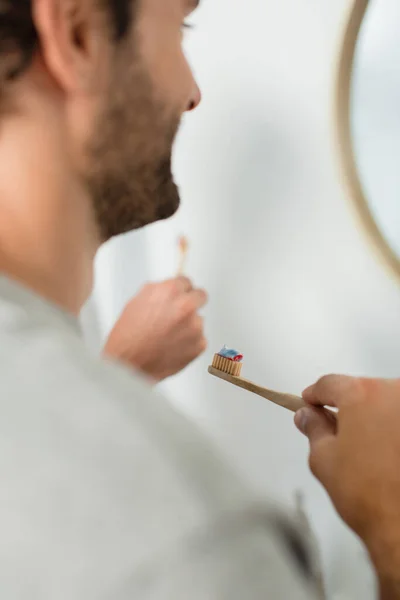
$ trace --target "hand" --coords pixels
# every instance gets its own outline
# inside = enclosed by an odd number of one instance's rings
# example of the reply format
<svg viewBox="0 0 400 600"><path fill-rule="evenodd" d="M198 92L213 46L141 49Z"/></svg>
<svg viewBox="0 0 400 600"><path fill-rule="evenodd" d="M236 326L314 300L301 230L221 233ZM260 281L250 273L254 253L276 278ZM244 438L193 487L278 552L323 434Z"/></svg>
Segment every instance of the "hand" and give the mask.
<svg viewBox="0 0 400 600"><path fill-rule="evenodd" d="M384 380L360 379L338 376L327 376L302 394L309 407L299 411L295 418L296 425L310 440L310 466L312 471L325 487L341 517L365 542L379 575L381 586L381 598L387 600L400 599L400 380ZM339 408L337 418L321 407L330 406Z"/></svg>
<svg viewBox="0 0 400 600"><path fill-rule="evenodd" d="M203 290L193 288L190 281L185 276L161 283L147 284L127 306L111 333L104 350L104 354L136 368L157 382L176 374L204 352L207 346L203 331L203 321L197 312L206 304L207 296Z"/></svg>

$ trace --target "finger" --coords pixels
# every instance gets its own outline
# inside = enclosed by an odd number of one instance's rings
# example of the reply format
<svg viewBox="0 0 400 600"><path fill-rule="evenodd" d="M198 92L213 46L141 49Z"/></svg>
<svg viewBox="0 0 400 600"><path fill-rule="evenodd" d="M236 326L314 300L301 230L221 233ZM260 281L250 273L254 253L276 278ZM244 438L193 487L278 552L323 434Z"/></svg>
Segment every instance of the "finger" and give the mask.
<svg viewBox="0 0 400 600"><path fill-rule="evenodd" d="M325 410L311 407L307 407L299 410L295 416L295 423L299 430L309 439L310 443L317 442L322 438L326 436L333 436L336 434L337 424L336 417Z"/></svg>
<svg viewBox="0 0 400 600"><path fill-rule="evenodd" d="M174 281L177 287L178 292L187 293L193 290L193 285L190 279L184 276L178 276Z"/></svg>
<svg viewBox="0 0 400 600"><path fill-rule="evenodd" d="M206 351L208 346L207 340L203 336L201 339L190 345L190 347L186 348L185 352L182 356L178 365L179 371L182 370Z"/></svg>
<svg viewBox="0 0 400 600"><path fill-rule="evenodd" d="M316 406L330 406L340 408L351 403L362 400L365 394L365 390L360 379L346 376L336 375L330 375L322 378L314 385L304 390L302 395L304 400L309 404Z"/></svg>
<svg viewBox="0 0 400 600"><path fill-rule="evenodd" d="M202 338L203 337L204 327L204 318L199 315L196 314L193 320L192 329L194 335L196 339Z"/></svg>
<svg viewBox="0 0 400 600"><path fill-rule="evenodd" d="M310 456L309 460L311 471L325 486L329 487L329 482L333 478L335 470L336 440L337 425L335 416L323 410L309 407L310 408L304 408L297 412L295 416L295 423L299 430L308 438L310 445Z"/></svg>
<svg viewBox="0 0 400 600"><path fill-rule="evenodd" d="M188 296L193 304L194 311L196 311L200 309L206 305L208 301L208 296L205 290L199 289L194 289L188 293Z"/></svg>
<svg viewBox="0 0 400 600"><path fill-rule="evenodd" d="M208 346L208 342L204 336L203 336L193 345L192 352L192 360L194 360L206 351Z"/></svg>
<svg viewBox="0 0 400 600"><path fill-rule="evenodd" d="M177 325L181 326L184 321L187 326L189 320L191 320L200 308L202 308L206 303L208 299L206 292L203 290L196 289L182 295L177 298L176 306L178 313L178 320Z"/></svg>

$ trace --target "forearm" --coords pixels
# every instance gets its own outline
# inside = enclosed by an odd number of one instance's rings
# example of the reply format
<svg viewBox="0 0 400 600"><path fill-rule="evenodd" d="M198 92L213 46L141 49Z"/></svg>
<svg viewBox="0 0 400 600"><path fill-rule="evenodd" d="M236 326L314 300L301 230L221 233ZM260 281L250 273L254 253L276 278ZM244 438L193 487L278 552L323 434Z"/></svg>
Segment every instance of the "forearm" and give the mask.
<svg viewBox="0 0 400 600"><path fill-rule="evenodd" d="M373 536L373 543L368 544L370 556L376 570L379 584L379 600L400 600L400 543L396 543L399 538L394 527L385 535L381 532L387 528L382 527L379 535Z"/></svg>
<svg viewBox="0 0 400 600"><path fill-rule="evenodd" d="M379 586L380 594L379 596L380 600L400 600L400 573L397 580L390 580L385 577L381 577L379 580Z"/></svg>

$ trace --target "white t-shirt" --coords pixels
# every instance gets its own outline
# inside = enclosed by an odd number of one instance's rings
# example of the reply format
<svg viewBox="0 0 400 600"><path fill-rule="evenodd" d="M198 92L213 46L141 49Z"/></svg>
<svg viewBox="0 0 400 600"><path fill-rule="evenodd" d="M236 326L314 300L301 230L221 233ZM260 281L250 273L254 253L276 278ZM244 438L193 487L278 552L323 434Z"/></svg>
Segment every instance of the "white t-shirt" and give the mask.
<svg viewBox="0 0 400 600"><path fill-rule="evenodd" d="M14 600L313 600L315 586L304 544L292 525L276 516L269 507L256 501L225 465L210 444L196 428L131 372L93 356L86 348L76 320L13 281L0 278L0 599Z"/></svg>

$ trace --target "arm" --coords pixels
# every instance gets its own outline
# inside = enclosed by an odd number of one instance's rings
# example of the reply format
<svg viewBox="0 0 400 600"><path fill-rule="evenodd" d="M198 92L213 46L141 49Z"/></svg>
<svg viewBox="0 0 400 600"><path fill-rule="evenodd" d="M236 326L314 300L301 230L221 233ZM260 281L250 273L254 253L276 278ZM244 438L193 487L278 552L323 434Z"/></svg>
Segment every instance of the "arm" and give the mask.
<svg viewBox="0 0 400 600"><path fill-rule="evenodd" d="M388 580L385 578L379 577L380 600L397 600L400 596L400 577L397 577L397 580L392 579Z"/></svg>
<svg viewBox="0 0 400 600"><path fill-rule="evenodd" d="M363 540L369 552L380 582L381 600L400 600L400 381L364 379L336 376L327 376L303 393L304 398L310 406L298 412L295 419L298 427L310 440L310 465L313 472L327 490L337 510L344 520ZM336 417L324 410L323 406L332 406L340 409Z"/></svg>
<svg viewBox="0 0 400 600"><path fill-rule="evenodd" d="M375 531L371 539L367 539L366 543L369 550L372 561L376 569L379 582L380 600L396 600L400 599L400 535L398 531L398 526L397 519L393 518L392 526L387 531L385 526L381 531Z"/></svg>

